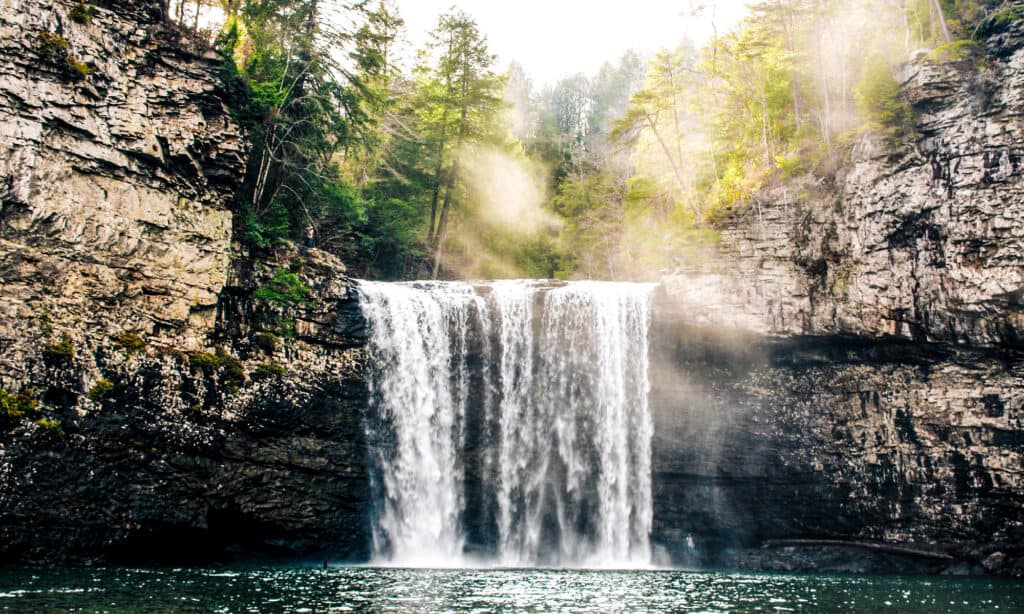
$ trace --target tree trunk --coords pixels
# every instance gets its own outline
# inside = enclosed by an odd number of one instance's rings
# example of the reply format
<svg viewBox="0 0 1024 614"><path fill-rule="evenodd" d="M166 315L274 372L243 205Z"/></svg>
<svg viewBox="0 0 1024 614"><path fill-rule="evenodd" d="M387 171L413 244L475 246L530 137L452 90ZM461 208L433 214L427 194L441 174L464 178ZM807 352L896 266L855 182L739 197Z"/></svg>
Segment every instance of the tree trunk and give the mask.
<svg viewBox="0 0 1024 614"><path fill-rule="evenodd" d="M438 278L442 257L443 246L447 235L447 226L451 195L454 181L450 179L446 188L444 200L438 224L438 232L435 238L434 254L432 272L432 280ZM452 177L454 177L455 169L453 167Z"/></svg>
<svg viewBox="0 0 1024 614"><path fill-rule="evenodd" d="M767 101L767 84L763 82L762 87L762 137L765 154L765 163L767 167L772 167L772 159L769 136L769 111Z"/></svg>
<svg viewBox="0 0 1024 614"><path fill-rule="evenodd" d="M821 38L822 34L820 32L816 38L817 45L816 45L818 69L824 104L824 107L821 114L821 123L822 135L828 150L831 151L831 119L832 115L831 102L827 78L825 73Z"/></svg>
<svg viewBox="0 0 1024 614"><path fill-rule="evenodd" d="M448 219L452 201L452 192L454 188L455 179L458 173L458 158L456 158L448 178L444 201L443 201L438 222L438 230L435 236L435 247L434 262L432 278L436 280L440 267L443 247L447 234ZM468 66L464 64L462 68L463 72L461 78L461 105L459 129L456 141L455 154L458 157L465 138L468 121L468 113L469 107L468 92L470 75Z"/></svg>
<svg viewBox="0 0 1024 614"><path fill-rule="evenodd" d="M444 164L444 151L446 142L447 122L448 110L446 106L442 119L442 129L437 150L437 162L434 175L434 187L432 196L427 241L428 245L433 245L441 187L442 185L442 176Z"/></svg>
<svg viewBox="0 0 1024 614"><path fill-rule="evenodd" d="M661 147L673 170L681 190L686 193L687 187L682 170L677 162L673 157L671 151L659 132L656 127L655 123L648 117L648 124ZM702 218L702 212L691 200L690 206L699 220Z"/></svg>
<svg viewBox="0 0 1024 614"><path fill-rule="evenodd" d="M943 38L943 42L947 43L951 42L951 35L947 25L942 7L937 0L931 0L931 2L933 17L939 26L939 30Z"/></svg>

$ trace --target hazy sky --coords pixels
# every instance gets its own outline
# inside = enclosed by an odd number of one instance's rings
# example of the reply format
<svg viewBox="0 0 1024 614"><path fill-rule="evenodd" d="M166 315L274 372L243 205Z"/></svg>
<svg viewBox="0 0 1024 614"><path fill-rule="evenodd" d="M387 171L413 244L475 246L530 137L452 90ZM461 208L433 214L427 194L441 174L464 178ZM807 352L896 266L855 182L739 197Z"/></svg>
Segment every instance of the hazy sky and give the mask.
<svg viewBox="0 0 1024 614"><path fill-rule="evenodd" d="M436 24L438 15L455 5L473 16L488 39L492 52L498 54L499 66L504 69L512 59L521 63L537 85L556 82L560 77L581 72L592 75L606 60L616 60L626 49L633 49L643 54L652 53L662 48L673 46L686 36L698 41L709 39L711 30L709 17L698 19L683 17L693 2L685 0L396 0L400 13L406 21L408 37L413 47L420 48L427 39L427 34ZM734 24L742 15L746 0L702 0L705 5L717 5L715 22L720 33Z"/></svg>

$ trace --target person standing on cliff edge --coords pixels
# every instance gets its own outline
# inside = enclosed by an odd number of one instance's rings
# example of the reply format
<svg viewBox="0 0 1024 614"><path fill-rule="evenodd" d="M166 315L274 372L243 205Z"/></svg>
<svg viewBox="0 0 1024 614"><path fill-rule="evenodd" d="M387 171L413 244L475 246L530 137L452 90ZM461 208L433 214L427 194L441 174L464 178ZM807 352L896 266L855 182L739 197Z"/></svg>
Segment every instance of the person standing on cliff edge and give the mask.
<svg viewBox="0 0 1024 614"><path fill-rule="evenodd" d="M306 226L304 234L303 245L303 252L308 254L309 250L311 250L314 246L314 229L311 224Z"/></svg>

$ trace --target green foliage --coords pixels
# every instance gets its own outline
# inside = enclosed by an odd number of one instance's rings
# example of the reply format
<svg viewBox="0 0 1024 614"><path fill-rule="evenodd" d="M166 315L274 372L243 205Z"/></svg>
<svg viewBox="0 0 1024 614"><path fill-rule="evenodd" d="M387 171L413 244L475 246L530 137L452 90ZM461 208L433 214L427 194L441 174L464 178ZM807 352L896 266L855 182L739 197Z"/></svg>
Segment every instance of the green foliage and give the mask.
<svg viewBox="0 0 1024 614"><path fill-rule="evenodd" d="M899 83L893 78L889 64L882 57L874 56L865 63L861 79L855 90L855 94L859 108L870 120L875 128L881 131L892 139L897 140L913 133L914 117L913 111L908 103L901 98Z"/></svg>
<svg viewBox="0 0 1024 614"><path fill-rule="evenodd" d="M274 272L271 280L257 289L253 294L254 298L264 301L278 307L285 309L305 304L311 293L310 288L293 272L286 269L278 268Z"/></svg>
<svg viewBox="0 0 1024 614"><path fill-rule="evenodd" d="M52 363L64 363L69 362L75 357L75 348L72 339L65 333L59 341L51 344L47 346L43 353L45 358Z"/></svg>
<svg viewBox="0 0 1024 614"><path fill-rule="evenodd" d="M265 332L271 332L283 337L294 337L294 320L286 316L287 311L300 306L311 306L308 298L311 294L310 288L293 272L286 269L279 268L274 271L272 279L254 291L253 297L264 304L263 309L258 312L256 318L256 324Z"/></svg>
<svg viewBox="0 0 1024 614"><path fill-rule="evenodd" d="M215 354L198 351L189 354L189 363L194 373L195 371L201 372L205 375L212 375L216 373L223 364L219 357Z"/></svg>
<svg viewBox="0 0 1024 614"><path fill-rule="evenodd" d="M259 250L265 251L286 242L290 236L292 225L289 213L285 206L279 202L275 201L268 206L263 212L257 214L251 205L247 204L243 205L239 217L241 228L241 238L244 243Z"/></svg>
<svg viewBox="0 0 1024 614"><path fill-rule="evenodd" d="M48 432L59 437L64 437L65 434L62 428L62 422L58 419L44 417L36 420L34 423Z"/></svg>
<svg viewBox="0 0 1024 614"><path fill-rule="evenodd" d="M275 362L267 362L257 366L252 373L252 378L257 381L274 380L280 379L287 375L288 371L285 367Z"/></svg>
<svg viewBox="0 0 1024 614"><path fill-rule="evenodd" d="M92 66L86 63L82 62L71 56L66 57L66 65L76 79L83 79L93 74L95 70Z"/></svg>
<svg viewBox="0 0 1024 614"><path fill-rule="evenodd" d="M69 10L69 15L74 22L88 26L95 14L95 9L91 2L79 1Z"/></svg>
<svg viewBox="0 0 1024 614"><path fill-rule="evenodd" d="M828 175L863 128L872 128L896 142L913 134L915 118L888 69L914 48L937 48L928 61L972 59L984 51L968 39L993 4L977 0L837 1L763 0L751 3L746 19L731 31L718 33L702 50L687 44L657 54L646 71L638 55L629 53L590 76L573 75L537 93L520 67L498 76L484 35L469 15L454 9L441 17L412 74L401 74L392 58L402 23L391 2L355 2L338 9L348 20L327 19L321 3L311 0L241 0L223 5L228 18L216 41L232 111L251 136L251 154L238 207L236 234L249 250L270 253L312 231L316 247L338 254L356 275L400 279L437 273L443 258L451 274L620 277L650 276L700 252L698 244L717 240L716 226L747 204L762 186L808 173ZM528 234L517 234L483 215L471 168L487 150L546 167L544 211L551 219ZM288 279L258 290L263 309L257 325L287 337L294 327L286 312L309 298L290 292ZM987 23L1021 18L1015 3L987 19ZM335 29L340 20L353 24L344 33Z"/></svg>
<svg viewBox="0 0 1024 614"><path fill-rule="evenodd" d="M982 51L981 46L975 41L967 39L963 39L953 41L939 46L921 60L926 63L935 63L954 62L977 59L980 55Z"/></svg>
<svg viewBox="0 0 1024 614"><path fill-rule="evenodd" d="M38 32L36 39L36 47L41 56L50 61L56 62L64 60L67 55L69 47L69 42L64 37L54 33L48 32Z"/></svg>
<svg viewBox="0 0 1024 614"><path fill-rule="evenodd" d="M1020 21L1024 20L1024 6L1017 3L1010 3L989 17L988 21L998 26L1005 26Z"/></svg>
<svg viewBox="0 0 1024 614"><path fill-rule="evenodd" d="M58 34L47 32L38 32L36 39L36 47L38 52L45 59L62 67L66 75L75 80L79 80L89 76L95 72L94 68L71 55L69 41Z"/></svg>
<svg viewBox="0 0 1024 614"><path fill-rule="evenodd" d="M268 332L262 332L255 335L254 340L255 345L267 354L272 355L276 352L279 342L277 336Z"/></svg>
<svg viewBox="0 0 1024 614"><path fill-rule="evenodd" d="M189 363L193 372L199 372L208 377L217 376L219 383L229 392L236 392L245 384L245 374L244 369L240 361L231 355L221 346L217 346L213 354L206 352L194 352L189 354Z"/></svg>
<svg viewBox="0 0 1024 614"><path fill-rule="evenodd" d="M9 422L19 420L32 413L38 410L39 404L35 397L35 390L25 387L15 394L11 394L0 387L0 416Z"/></svg>
<svg viewBox="0 0 1024 614"><path fill-rule="evenodd" d="M781 176L785 178L792 178L801 175L807 171L804 167L804 163L796 153L778 154L775 159L775 165Z"/></svg>
<svg viewBox="0 0 1024 614"><path fill-rule="evenodd" d="M130 354L140 351L145 347L146 341L140 336L133 332L125 332L116 338L115 343L116 346L125 350Z"/></svg>
<svg viewBox="0 0 1024 614"><path fill-rule="evenodd" d="M100 377L94 384L87 393L87 398L98 403L105 399L109 393L113 390L114 384L109 380Z"/></svg>
<svg viewBox="0 0 1024 614"><path fill-rule="evenodd" d="M243 192L240 196L239 235L248 247L267 252L282 242L304 236L307 225L317 229L317 234L336 238L336 246L364 220L364 204L357 190L341 177L339 161L358 145L371 126L367 114L369 92L347 66L340 62L351 39L324 21L318 2L307 0L241 0L213 44L222 57L222 75L231 94L228 98L237 119L248 128L252 144Z"/></svg>

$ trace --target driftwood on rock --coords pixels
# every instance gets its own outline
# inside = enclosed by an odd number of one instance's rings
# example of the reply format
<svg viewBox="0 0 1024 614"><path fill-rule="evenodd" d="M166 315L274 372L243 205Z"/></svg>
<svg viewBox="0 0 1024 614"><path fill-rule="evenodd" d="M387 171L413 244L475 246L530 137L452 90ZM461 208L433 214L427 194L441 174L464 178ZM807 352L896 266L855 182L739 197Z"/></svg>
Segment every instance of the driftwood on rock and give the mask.
<svg viewBox="0 0 1024 614"><path fill-rule="evenodd" d="M834 546L859 548L883 553L948 561L952 561L956 558L946 553L937 552L897 545L871 542L830 539L779 539L765 541L760 548L764 549L791 546Z"/></svg>

